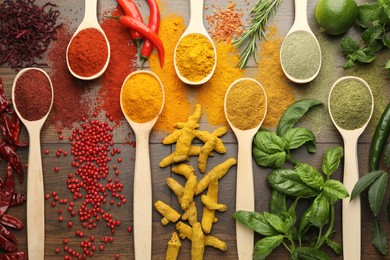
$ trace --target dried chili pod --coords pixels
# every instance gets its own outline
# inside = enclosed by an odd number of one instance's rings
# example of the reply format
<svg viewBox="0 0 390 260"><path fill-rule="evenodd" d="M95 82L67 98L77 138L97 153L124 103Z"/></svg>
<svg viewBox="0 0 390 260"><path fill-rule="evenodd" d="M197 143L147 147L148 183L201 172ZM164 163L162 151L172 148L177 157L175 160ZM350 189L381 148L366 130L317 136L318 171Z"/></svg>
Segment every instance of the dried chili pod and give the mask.
<svg viewBox="0 0 390 260"><path fill-rule="evenodd" d="M0 224L0 236L2 236L9 240L10 240L15 243L17 243L16 237L14 236L12 232L10 232L7 228Z"/></svg>
<svg viewBox="0 0 390 260"><path fill-rule="evenodd" d="M8 252L13 252L17 251L17 246L14 242L9 240L3 236L1 234L0 237L0 249L2 249Z"/></svg>
<svg viewBox="0 0 390 260"><path fill-rule="evenodd" d="M27 256L25 252L11 252L13 253L1 254L0 255L0 259L3 260L27 260Z"/></svg>
<svg viewBox="0 0 390 260"><path fill-rule="evenodd" d="M15 145L19 147L24 146L28 146L28 143L22 142L19 141L19 138L21 126L21 122L17 114L15 113L14 113L11 118L10 121L10 128L11 132L14 142Z"/></svg>
<svg viewBox="0 0 390 260"><path fill-rule="evenodd" d="M0 219L0 224L13 228L19 230L21 230L24 226L23 222L19 219L15 217L8 214L3 214L3 215Z"/></svg>
<svg viewBox="0 0 390 260"><path fill-rule="evenodd" d="M0 128L2 132L4 139L7 143L11 144L17 147L26 146L29 144L27 143L23 143L19 142L20 124L20 120L17 115L18 114L13 114L11 118L10 118L5 114L3 114L0 118Z"/></svg>
<svg viewBox="0 0 390 260"><path fill-rule="evenodd" d="M14 193L12 197L10 205L11 207L13 206L17 206L23 204L26 200L26 196L22 194L18 193Z"/></svg>
<svg viewBox="0 0 390 260"><path fill-rule="evenodd" d="M3 140L1 140L0 143L0 154L4 157L5 157L12 167L16 172L18 176L20 184L21 183L23 182L23 175L24 171L23 166L19 158L19 157L13 148L13 147Z"/></svg>
<svg viewBox="0 0 390 260"><path fill-rule="evenodd" d="M0 113L3 113L12 103L11 101L6 99L5 95L4 88L1 77L0 79Z"/></svg>
<svg viewBox="0 0 390 260"><path fill-rule="evenodd" d="M9 207L11 203L13 194L14 192L14 179L12 173L12 169L8 163L7 166L7 173L5 181L4 181L0 187L0 218L1 218Z"/></svg>

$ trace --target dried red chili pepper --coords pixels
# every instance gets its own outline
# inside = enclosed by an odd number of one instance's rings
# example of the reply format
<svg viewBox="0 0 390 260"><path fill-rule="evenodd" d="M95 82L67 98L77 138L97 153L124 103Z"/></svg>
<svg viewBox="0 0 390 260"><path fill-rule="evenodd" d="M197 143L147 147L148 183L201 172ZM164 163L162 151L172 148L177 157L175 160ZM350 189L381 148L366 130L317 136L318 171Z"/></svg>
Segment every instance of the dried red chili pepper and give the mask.
<svg viewBox="0 0 390 260"><path fill-rule="evenodd" d="M0 140L0 154L4 157L5 157L12 167L16 172L18 176L20 184L21 183L23 182L23 175L24 171L23 166L19 158L19 157L13 148L13 147L3 140Z"/></svg>
<svg viewBox="0 0 390 260"><path fill-rule="evenodd" d="M2 236L11 241L15 243L17 243L16 237L8 230L2 225L0 223L0 236Z"/></svg>
<svg viewBox="0 0 390 260"><path fill-rule="evenodd" d="M0 260L27 260L27 256L25 252L11 252L13 253L1 254L0 255Z"/></svg>
<svg viewBox="0 0 390 260"><path fill-rule="evenodd" d="M27 143L19 142L20 124L20 120L17 115L18 114L13 114L11 118L10 118L5 114L3 114L0 118L0 128L2 132L4 139L7 143L12 144L17 147L27 146L29 144Z"/></svg>
<svg viewBox="0 0 390 260"><path fill-rule="evenodd" d="M9 165L8 163L7 166L7 172L5 180L0 187L0 218L2 218L9 207L11 203L12 198L14 191L14 179L12 174L12 170Z"/></svg>
<svg viewBox="0 0 390 260"><path fill-rule="evenodd" d="M10 107L12 103L11 101L6 99L5 95L4 88L1 77L0 79L0 113L3 113L6 109Z"/></svg>
<svg viewBox="0 0 390 260"><path fill-rule="evenodd" d="M21 230L24 226L23 222L19 219L15 217L5 213L0 219L0 224L13 228L19 230Z"/></svg>
<svg viewBox="0 0 390 260"><path fill-rule="evenodd" d="M0 249L2 249L8 252L13 252L17 251L17 247L16 243L13 242L4 237L5 236L0 235Z"/></svg>
<svg viewBox="0 0 390 260"><path fill-rule="evenodd" d="M156 33L158 33L160 24L160 14L158 4L156 0L147 0L149 6L150 12L148 27ZM144 63L149 57L150 56L153 49L153 45L151 41L147 38L143 43L143 45L141 51L141 67L142 69Z"/></svg>
<svg viewBox="0 0 390 260"><path fill-rule="evenodd" d="M143 19L141 14L137 6L134 1L130 0L117 0L118 3L126 15L127 15L143 23ZM137 31L133 29L134 30L130 30L130 33L132 38L136 44L138 46L140 42L143 38L142 34L141 34Z"/></svg>
<svg viewBox="0 0 390 260"><path fill-rule="evenodd" d="M11 207L13 206L17 206L23 204L26 200L26 199L25 195L18 193L14 193L12 197L10 205Z"/></svg>
<svg viewBox="0 0 390 260"><path fill-rule="evenodd" d="M157 34L146 25L143 23L129 16L119 16L121 17L105 16L108 18L112 18L116 19L123 25L129 28L136 30L140 33L145 37L151 41L156 48L157 49L160 61L160 66L163 67L164 61L164 48L163 43Z"/></svg>

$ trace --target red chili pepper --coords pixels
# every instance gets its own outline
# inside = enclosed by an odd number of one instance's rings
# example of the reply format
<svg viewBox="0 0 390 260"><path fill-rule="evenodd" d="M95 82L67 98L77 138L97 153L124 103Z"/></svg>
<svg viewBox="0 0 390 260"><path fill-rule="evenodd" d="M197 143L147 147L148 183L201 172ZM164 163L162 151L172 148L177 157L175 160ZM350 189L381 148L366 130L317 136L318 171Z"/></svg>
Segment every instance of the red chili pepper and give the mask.
<svg viewBox="0 0 390 260"><path fill-rule="evenodd" d="M0 224L19 230L23 229L24 225L24 223L19 219L15 217L8 214L3 214L3 215L0 219Z"/></svg>
<svg viewBox="0 0 390 260"><path fill-rule="evenodd" d="M124 16L116 17L108 16L108 18L113 18L119 20L120 23L125 26L132 29L136 30L140 33L145 37L151 41L156 48L157 49L160 61L160 66L163 67L164 61L164 47L162 42L158 35L146 25L143 23L129 16Z"/></svg>
<svg viewBox="0 0 390 260"><path fill-rule="evenodd" d="M160 14L158 4L156 0L147 0L149 6L150 12L149 22L148 23L148 27L156 33L158 33L160 24ZM147 39L146 39L143 44L141 51L141 67L142 69L144 63L149 57L153 49L153 45L151 41Z"/></svg>
<svg viewBox="0 0 390 260"><path fill-rule="evenodd" d="M4 113L2 112L4 111L8 108L9 108L12 103L11 101L6 99L5 95L4 88L1 78L0 79L0 113Z"/></svg>
<svg viewBox="0 0 390 260"><path fill-rule="evenodd" d="M2 225L0 223L0 236L2 236L7 239L15 243L17 243L16 237L15 237L13 233L8 230Z"/></svg>
<svg viewBox="0 0 390 260"><path fill-rule="evenodd" d="M5 215L5 213L9 207L11 203L13 194L14 192L14 179L12 173L12 168L7 163L7 173L5 181L4 181L0 187L0 218Z"/></svg>
<svg viewBox="0 0 390 260"><path fill-rule="evenodd" d="M25 252L11 252L13 253L1 254L0 255L0 260L27 260L27 256Z"/></svg>
<svg viewBox="0 0 390 260"><path fill-rule="evenodd" d="M143 19L141 14L137 6L134 1L130 0L117 0L118 3L123 10L125 14L143 23ZM134 30L130 30L130 35L131 33L132 38L138 46L138 45L143 38L142 34L141 34L137 31L133 29Z"/></svg>
<svg viewBox="0 0 390 260"><path fill-rule="evenodd" d="M20 161L19 157L13 148L13 147L3 140L0 140L0 154L7 159L7 160L18 175L19 181L21 184L23 181L23 175L24 171L22 163Z"/></svg>
<svg viewBox="0 0 390 260"><path fill-rule="evenodd" d="M11 207L13 206L17 206L23 204L26 200L26 196L22 194L18 193L14 193L12 197L10 205Z"/></svg>
<svg viewBox="0 0 390 260"><path fill-rule="evenodd" d="M17 247L16 243L13 242L4 237L5 236L0 235L0 249L2 249L8 252L13 252L17 251Z"/></svg>
<svg viewBox="0 0 390 260"><path fill-rule="evenodd" d="M27 146L28 144L29 143L25 143L19 142L20 124L20 120L17 115L18 114L13 114L11 118L10 118L5 114L3 114L0 119L0 128L2 132L5 141L17 147Z"/></svg>

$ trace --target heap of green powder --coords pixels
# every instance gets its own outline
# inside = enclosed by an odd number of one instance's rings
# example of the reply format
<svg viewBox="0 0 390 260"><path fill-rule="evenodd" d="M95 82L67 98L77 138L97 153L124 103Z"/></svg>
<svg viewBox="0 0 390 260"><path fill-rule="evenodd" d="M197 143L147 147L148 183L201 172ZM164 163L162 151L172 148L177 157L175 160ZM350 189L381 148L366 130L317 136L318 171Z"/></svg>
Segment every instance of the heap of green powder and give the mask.
<svg viewBox="0 0 390 260"><path fill-rule="evenodd" d="M329 103L332 116L336 124L343 129L348 130L353 130L362 127L370 118L372 107L372 98L369 90L362 81L355 79L348 78L340 81L335 85L330 95Z"/></svg>

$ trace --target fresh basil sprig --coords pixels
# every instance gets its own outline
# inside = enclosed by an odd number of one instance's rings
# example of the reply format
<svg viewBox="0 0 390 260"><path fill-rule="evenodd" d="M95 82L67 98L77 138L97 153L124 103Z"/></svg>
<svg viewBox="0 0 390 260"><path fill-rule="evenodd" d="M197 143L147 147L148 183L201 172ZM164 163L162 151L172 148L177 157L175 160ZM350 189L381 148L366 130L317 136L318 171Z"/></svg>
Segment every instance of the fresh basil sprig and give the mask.
<svg viewBox="0 0 390 260"><path fill-rule="evenodd" d="M337 254L341 254L341 245L332 239L334 234L335 210L335 204L339 200L350 196L341 181L330 178L339 167L343 152L342 147L332 147L328 149L323 157L322 166L320 170L306 163L300 162L292 157L292 151L310 143L308 152L314 152L316 147L315 137L310 129L295 127L296 123L313 107L323 103L314 99L303 99L292 104L285 112L281 118L276 132L262 129L256 134L253 144L253 157L259 165L274 168L267 176L267 181L272 190L270 202L270 211L261 213L240 210L234 213L233 217L238 221L263 236L255 245L253 259L265 259L278 246L283 245L289 252L292 259L330 259L329 255L320 249L325 245L329 246ZM292 167L285 167L286 163Z"/></svg>

